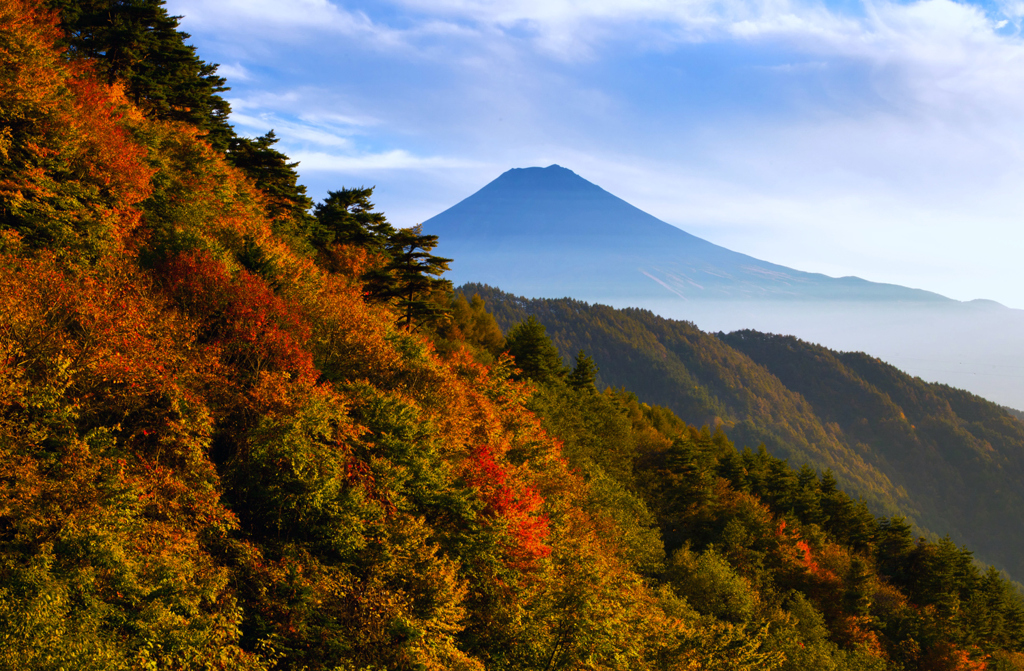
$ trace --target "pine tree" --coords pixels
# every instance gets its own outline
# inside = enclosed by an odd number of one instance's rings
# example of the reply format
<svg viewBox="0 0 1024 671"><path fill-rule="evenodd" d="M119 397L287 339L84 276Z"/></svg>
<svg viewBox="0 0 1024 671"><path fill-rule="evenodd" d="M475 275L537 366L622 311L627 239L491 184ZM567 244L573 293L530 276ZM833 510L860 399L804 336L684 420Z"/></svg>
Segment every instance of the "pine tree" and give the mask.
<svg viewBox="0 0 1024 671"><path fill-rule="evenodd" d="M820 526L824 524L827 519L821 508L820 495L818 488L818 478L816 472L809 465L804 464L798 474L797 479L797 485L793 502L795 511L801 521L805 523L812 523Z"/></svg>
<svg viewBox="0 0 1024 671"><path fill-rule="evenodd" d="M567 381L570 386L578 390L585 390L596 391L596 374L598 369L592 358L580 350L576 358L575 365L571 373L567 376Z"/></svg>
<svg viewBox="0 0 1024 671"><path fill-rule="evenodd" d="M562 358L553 342L547 337L545 327L531 315L527 320L516 325L511 329L506 337L506 345L520 371L519 378L528 378L541 383L549 383L562 378L566 373Z"/></svg>
<svg viewBox="0 0 1024 671"><path fill-rule="evenodd" d="M375 207L369 199L373 191L373 187L343 188L337 191L329 191L328 196L323 202L316 205L314 212L317 222L311 237L312 244L321 250L325 250L333 244L352 245L369 248L374 251L383 251L389 238L395 234L395 230L387 221L383 213L373 211Z"/></svg>
<svg viewBox="0 0 1024 671"><path fill-rule="evenodd" d="M178 30L180 17L169 15L162 0L50 0L49 5L59 12L69 54L95 62L110 84L121 80L134 102L158 118L188 123L207 133L207 139L217 150L226 151L234 132L228 122L231 107L219 94L228 90L225 79L216 74L217 65L206 63L198 58L195 47L185 44L190 35Z"/></svg>
<svg viewBox="0 0 1024 671"><path fill-rule="evenodd" d="M437 244L437 236L423 234L421 224L411 228L395 231L386 242L385 249L390 258L385 274L376 274L368 285L371 298L379 300L397 299L401 316L398 324L405 328L411 328L414 322L433 323L447 313L446 306L430 298L436 292L447 292L451 290L451 283L440 278L452 260L430 254Z"/></svg>
<svg viewBox="0 0 1024 671"><path fill-rule="evenodd" d="M879 573L901 584L905 581L908 559L915 547L911 525L902 517L896 516L889 519L881 518L878 523L878 536L876 550Z"/></svg>
<svg viewBox="0 0 1024 671"><path fill-rule="evenodd" d="M279 140L272 130L258 138L233 137L229 143L227 157L232 164L244 171L267 197L268 211L274 219L274 230L296 243L306 238L316 220L309 212L313 206L313 200L307 195L305 186L298 183L297 162L289 162L288 156L272 148Z"/></svg>

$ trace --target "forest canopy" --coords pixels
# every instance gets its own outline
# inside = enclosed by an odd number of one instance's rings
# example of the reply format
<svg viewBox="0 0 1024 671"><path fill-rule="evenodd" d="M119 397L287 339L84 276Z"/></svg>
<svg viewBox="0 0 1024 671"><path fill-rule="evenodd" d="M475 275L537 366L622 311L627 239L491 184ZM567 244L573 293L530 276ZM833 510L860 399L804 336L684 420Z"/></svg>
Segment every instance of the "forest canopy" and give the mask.
<svg viewBox="0 0 1024 671"><path fill-rule="evenodd" d="M197 55L159 0L79 3L0 0L0 490L0 669L1011 669L1024 667L1024 601L996 570L980 570L965 547L916 538L905 519L873 516L864 503L843 493L831 473L793 467L763 450L737 450L721 427L702 426L622 389L598 388L600 369L585 351L567 366L542 326L529 321L503 332L481 296L456 294L442 277L449 260L431 255L437 240L417 229L396 229L371 205L372 189L341 186L315 206L295 178L295 164L274 148L275 135L239 139L228 125L223 82Z"/></svg>

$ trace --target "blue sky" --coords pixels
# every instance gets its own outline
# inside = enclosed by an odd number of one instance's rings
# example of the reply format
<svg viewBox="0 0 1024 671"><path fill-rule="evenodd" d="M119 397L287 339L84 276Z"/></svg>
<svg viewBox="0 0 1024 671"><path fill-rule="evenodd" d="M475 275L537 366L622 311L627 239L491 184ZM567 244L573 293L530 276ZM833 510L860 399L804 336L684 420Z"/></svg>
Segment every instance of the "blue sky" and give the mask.
<svg viewBox="0 0 1024 671"><path fill-rule="evenodd" d="M219 63L232 88L233 122L240 133L255 137L273 128L316 199L341 186L376 186L374 201L395 225L410 226L450 207L511 167L562 165L671 224L734 250L800 269L926 288L962 300L985 297L1024 309L1024 0L972 4L947 0L806 2L795 0L416 0L346 2L335 0L167 0L204 60Z"/></svg>

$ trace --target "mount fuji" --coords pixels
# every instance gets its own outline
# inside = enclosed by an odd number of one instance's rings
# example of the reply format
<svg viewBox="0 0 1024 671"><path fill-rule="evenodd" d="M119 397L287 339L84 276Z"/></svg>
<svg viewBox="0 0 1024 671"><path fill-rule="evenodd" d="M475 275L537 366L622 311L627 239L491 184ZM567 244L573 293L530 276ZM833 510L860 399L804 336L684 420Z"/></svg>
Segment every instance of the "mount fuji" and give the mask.
<svg viewBox="0 0 1024 671"><path fill-rule="evenodd" d="M553 165L546 168L511 169L469 197L424 223L424 230L441 238L437 253L455 259L451 278L500 285L503 290L533 296L564 296L593 301L641 300L678 298L690 301L784 300L831 300L945 302L951 299L925 291L849 277L837 278L792 269L728 250L657 219L563 167Z"/></svg>

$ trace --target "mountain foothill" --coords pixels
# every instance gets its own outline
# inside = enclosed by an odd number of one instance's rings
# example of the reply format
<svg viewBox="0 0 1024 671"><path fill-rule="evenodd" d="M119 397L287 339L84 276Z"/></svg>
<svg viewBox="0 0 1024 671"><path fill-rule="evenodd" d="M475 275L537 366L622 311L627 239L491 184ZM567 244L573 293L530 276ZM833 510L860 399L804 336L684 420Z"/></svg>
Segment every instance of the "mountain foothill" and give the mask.
<svg viewBox="0 0 1024 671"><path fill-rule="evenodd" d="M841 353L794 338L747 330L714 334L705 333L691 323L665 319L645 310L612 308L569 299L524 299L484 285L463 285L461 292L482 297L504 329L532 317L545 326L561 355L568 360L582 349L595 361L599 384L629 390L648 402L663 406L694 423L722 427L735 442L756 449L763 443L771 454L833 473L843 489L863 499L874 512L903 515L930 537L948 536L975 549L980 557L1018 576L1024 575L1024 526L1015 511L1024 509L1024 423L1004 408L968 392L937 383L927 383L863 353Z"/></svg>
<svg viewBox="0 0 1024 671"><path fill-rule="evenodd" d="M1024 447L1019 419L971 394L914 379L875 359L750 331L716 335L636 309L618 310L572 300L532 302L479 284L455 291L448 275L464 261L432 227L395 228L372 203L372 189L339 186L314 204L272 130L255 139L236 135L216 65L202 61L161 0L0 0L0 521L0 669L556 670L1024 670L1024 605L1014 551L1021 508L1013 481ZM941 304L942 297L888 286L881 293ZM801 278L755 264L778 288ZM685 276L671 269L647 271L669 286ZM844 292L866 291L863 282L845 281Z"/></svg>

